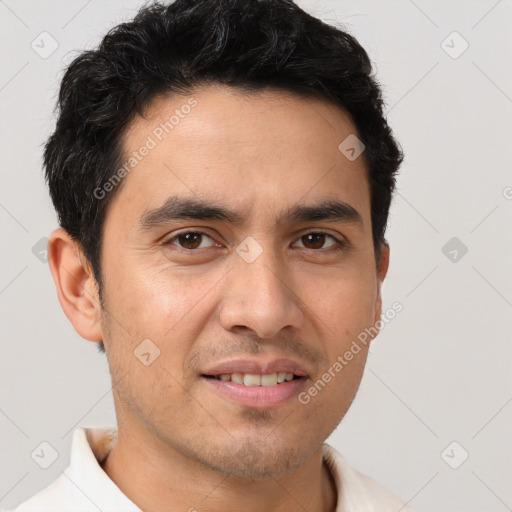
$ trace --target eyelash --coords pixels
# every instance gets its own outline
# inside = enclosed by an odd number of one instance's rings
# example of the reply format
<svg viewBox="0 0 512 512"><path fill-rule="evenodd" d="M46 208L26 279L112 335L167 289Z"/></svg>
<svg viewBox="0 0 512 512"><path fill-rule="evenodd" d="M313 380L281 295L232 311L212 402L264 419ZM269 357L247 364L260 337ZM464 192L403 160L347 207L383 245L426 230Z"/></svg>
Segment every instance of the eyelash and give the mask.
<svg viewBox="0 0 512 512"><path fill-rule="evenodd" d="M337 244L336 246L333 246L326 249L309 249L315 252L332 252L336 253L346 249L347 243L343 241L338 239L334 236L329 233L324 232L320 231L311 231L301 234L298 240L305 236L312 234L319 235L324 235L333 239ZM192 230L184 231L177 234L163 242L162 245L167 246L173 245L178 248L178 252L183 252L188 253L199 252L201 249L189 249L175 245L172 242L177 239L181 236L188 234L196 234L207 237L213 240L211 236L204 232Z"/></svg>

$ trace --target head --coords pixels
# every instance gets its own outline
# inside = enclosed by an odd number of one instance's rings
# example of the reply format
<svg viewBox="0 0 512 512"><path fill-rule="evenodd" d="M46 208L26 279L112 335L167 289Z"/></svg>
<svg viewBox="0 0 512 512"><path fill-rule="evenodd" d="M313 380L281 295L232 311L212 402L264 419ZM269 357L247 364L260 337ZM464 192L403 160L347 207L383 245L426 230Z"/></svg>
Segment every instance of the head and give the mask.
<svg viewBox="0 0 512 512"><path fill-rule="evenodd" d="M359 333L379 319L382 305L380 289L389 264L389 247L385 237L388 214L402 154L383 115L383 101L366 52L351 35L310 16L290 1L178 0L169 5L153 4L140 10L134 20L111 29L97 49L82 53L69 66L61 84L57 125L44 150L46 176L61 228L50 236L50 263L63 309L79 333L106 352L113 380L118 419L205 465L230 474L262 476L288 471L309 456L339 423L354 397L366 362L367 345L307 405L294 399L280 406L261 408L237 405L217 394L205 377L216 363L233 358L290 358L300 363L309 386L319 379L351 345ZM240 452L260 461L247 467Z"/></svg>

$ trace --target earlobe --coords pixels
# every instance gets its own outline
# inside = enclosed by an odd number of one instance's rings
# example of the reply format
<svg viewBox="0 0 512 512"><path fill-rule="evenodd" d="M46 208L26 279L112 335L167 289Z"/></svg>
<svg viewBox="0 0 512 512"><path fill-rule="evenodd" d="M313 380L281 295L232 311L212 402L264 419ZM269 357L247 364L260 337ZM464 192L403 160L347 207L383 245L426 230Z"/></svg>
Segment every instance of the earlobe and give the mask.
<svg viewBox="0 0 512 512"><path fill-rule="evenodd" d="M48 256L50 268L55 283L59 301L64 312L80 336L91 341L103 341L103 335L101 330L98 288L91 269L77 242L76 243L64 229L60 228L52 232L49 237L48 248Z"/></svg>

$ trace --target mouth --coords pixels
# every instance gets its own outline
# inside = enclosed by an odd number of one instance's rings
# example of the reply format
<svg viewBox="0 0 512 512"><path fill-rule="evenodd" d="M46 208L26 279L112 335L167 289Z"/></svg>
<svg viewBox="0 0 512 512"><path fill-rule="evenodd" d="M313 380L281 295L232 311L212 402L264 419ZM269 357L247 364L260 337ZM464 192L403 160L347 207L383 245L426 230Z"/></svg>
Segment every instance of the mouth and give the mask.
<svg viewBox="0 0 512 512"><path fill-rule="evenodd" d="M305 378L303 377L292 373L280 372L276 372L268 374L258 374L244 373L246 374L235 372L237 373L226 373L215 375L209 375L203 374L202 377L226 382L232 382L248 386L259 386L268 387L282 384L293 380Z"/></svg>
<svg viewBox="0 0 512 512"><path fill-rule="evenodd" d="M289 402L305 388L309 379L309 374L303 366L296 362L286 359L276 359L264 362L255 360L230 360L220 363L201 374L201 380L207 387L206 389L230 403L258 409L264 409L275 408Z"/></svg>

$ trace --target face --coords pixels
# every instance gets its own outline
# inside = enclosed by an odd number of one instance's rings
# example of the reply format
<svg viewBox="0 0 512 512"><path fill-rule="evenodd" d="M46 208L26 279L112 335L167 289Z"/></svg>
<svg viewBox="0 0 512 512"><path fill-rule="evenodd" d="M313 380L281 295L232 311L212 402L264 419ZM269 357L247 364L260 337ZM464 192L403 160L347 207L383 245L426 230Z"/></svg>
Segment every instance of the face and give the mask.
<svg viewBox="0 0 512 512"><path fill-rule="evenodd" d="M144 154L127 174L107 209L101 257L104 308L101 313L101 327L114 387L118 423L161 453L183 456L222 473L255 478L288 473L314 453L342 419L354 397L362 375L368 348L366 344L340 371L335 364L362 331L375 323L380 314L380 285L388 267L386 246L380 263L375 261L371 230L369 185L363 159L348 160L337 148L346 137L357 132L349 116L329 103L274 91L247 95L225 87L200 88L190 97L160 97L154 100L143 117L134 120L122 139L127 160L135 153ZM316 393L307 392L321 379Z"/></svg>

